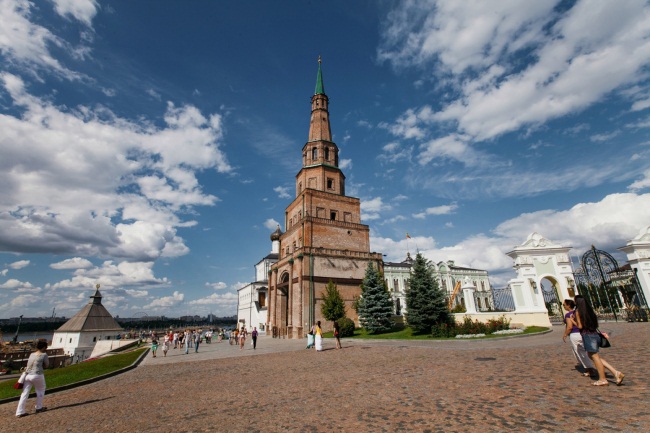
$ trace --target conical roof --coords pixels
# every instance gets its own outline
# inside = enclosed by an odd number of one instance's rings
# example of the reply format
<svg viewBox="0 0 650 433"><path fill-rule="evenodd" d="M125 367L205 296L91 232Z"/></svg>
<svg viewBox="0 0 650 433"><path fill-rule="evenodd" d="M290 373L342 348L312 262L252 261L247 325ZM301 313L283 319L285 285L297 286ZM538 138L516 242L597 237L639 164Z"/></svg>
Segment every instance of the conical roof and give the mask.
<svg viewBox="0 0 650 433"><path fill-rule="evenodd" d="M317 81L314 95L322 94L325 94L321 68L321 58L319 55L318 62L318 66Z"/></svg>
<svg viewBox="0 0 650 433"><path fill-rule="evenodd" d="M55 332L69 332L92 331L121 331L122 327L118 324L112 316L101 303L101 294L97 288L95 292L91 297L91 301L87 304L74 316L59 328Z"/></svg>

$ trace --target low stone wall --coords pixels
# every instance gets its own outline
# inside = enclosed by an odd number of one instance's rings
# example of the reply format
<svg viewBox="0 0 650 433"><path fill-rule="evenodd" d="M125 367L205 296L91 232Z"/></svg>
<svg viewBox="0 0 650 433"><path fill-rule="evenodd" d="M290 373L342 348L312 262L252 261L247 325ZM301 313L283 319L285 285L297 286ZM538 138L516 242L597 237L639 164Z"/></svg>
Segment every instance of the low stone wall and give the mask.
<svg viewBox="0 0 650 433"><path fill-rule="evenodd" d="M123 347L136 344L138 340L136 339L122 339L118 340L106 340L98 341L95 346L90 357L93 358L109 352L114 351L119 348L123 348Z"/></svg>
<svg viewBox="0 0 650 433"><path fill-rule="evenodd" d="M483 313L475 313L471 314L463 313L458 313L454 314L457 323L462 323L466 316L478 321L484 323L491 319L496 319L503 317L510 320L511 328L535 326L548 327L552 326L547 313L545 312L485 312Z"/></svg>

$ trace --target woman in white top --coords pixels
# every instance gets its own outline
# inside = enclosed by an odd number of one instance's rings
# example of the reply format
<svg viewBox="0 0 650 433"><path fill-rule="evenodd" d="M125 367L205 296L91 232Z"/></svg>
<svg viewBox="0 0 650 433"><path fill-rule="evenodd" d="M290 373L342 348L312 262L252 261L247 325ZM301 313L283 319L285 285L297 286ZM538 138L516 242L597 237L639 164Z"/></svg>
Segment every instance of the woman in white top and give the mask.
<svg viewBox="0 0 650 433"><path fill-rule="evenodd" d="M27 373L24 383L24 387L20 398L16 412L16 417L22 417L28 415L25 411L25 407L33 384L36 392L36 414L47 409L42 405L46 387L44 375L44 369L49 367L49 362L47 354L47 341L40 340L37 344L37 351L30 354L25 372Z"/></svg>

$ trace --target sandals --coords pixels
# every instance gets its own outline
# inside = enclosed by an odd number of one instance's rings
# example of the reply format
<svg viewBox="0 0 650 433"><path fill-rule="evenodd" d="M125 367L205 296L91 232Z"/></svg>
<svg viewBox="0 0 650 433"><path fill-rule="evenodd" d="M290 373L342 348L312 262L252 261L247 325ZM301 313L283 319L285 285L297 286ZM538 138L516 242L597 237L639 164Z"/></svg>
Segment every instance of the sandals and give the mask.
<svg viewBox="0 0 650 433"><path fill-rule="evenodd" d="M616 382L615 382L617 386L620 386L622 383L625 376L622 372L618 371L615 375Z"/></svg>
<svg viewBox="0 0 650 433"><path fill-rule="evenodd" d="M589 377L592 375L588 372L581 373L581 375L585 377Z"/></svg>
<svg viewBox="0 0 650 433"><path fill-rule="evenodd" d="M608 386L609 384L610 383L606 380L598 380L591 385L596 386Z"/></svg>

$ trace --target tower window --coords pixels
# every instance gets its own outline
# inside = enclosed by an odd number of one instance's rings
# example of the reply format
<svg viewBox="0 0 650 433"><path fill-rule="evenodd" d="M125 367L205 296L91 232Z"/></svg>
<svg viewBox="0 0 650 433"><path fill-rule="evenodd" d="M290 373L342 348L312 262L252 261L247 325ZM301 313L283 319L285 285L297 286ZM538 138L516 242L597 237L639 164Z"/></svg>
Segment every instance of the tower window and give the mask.
<svg viewBox="0 0 650 433"><path fill-rule="evenodd" d="M318 157L318 150L317 148L313 148L312 151L312 160L316 160Z"/></svg>
<svg viewBox="0 0 650 433"><path fill-rule="evenodd" d="M330 211L330 220L336 220L337 218L337 212L335 211Z"/></svg>
<svg viewBox="0 0 650 433"><path fill-rule="evenodd" d="M331 190L334 189L334 180L330 178L328 178L327 181L327 189Z"/></svg>
<svg viewBox="0 0 650 433"><path fill-rule="evenodd" d="M330 154L329 156L330 150L327 146L325 149L325 160L329 160L330 158Z"/></svg>

